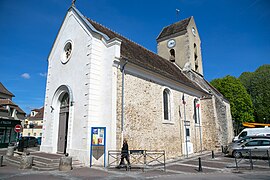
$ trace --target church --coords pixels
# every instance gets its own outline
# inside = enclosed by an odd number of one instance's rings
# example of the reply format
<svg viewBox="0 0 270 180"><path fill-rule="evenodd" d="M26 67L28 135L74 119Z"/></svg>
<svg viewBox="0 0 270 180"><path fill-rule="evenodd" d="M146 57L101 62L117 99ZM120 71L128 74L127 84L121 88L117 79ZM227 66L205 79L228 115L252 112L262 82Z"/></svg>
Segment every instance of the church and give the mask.
<svg viewBox="0 0 270 180"><path fill-rule="evenodd" d="M108 155L108 150L120 150L124 138L128 139L129 149L152 150L164 150L168 159L203 151L219 149L221 145L225 145L231 141L233 137L232 121L229 102L213 87L204 79L200 37L193 16L163 28L157 38L157 54L150 51L91 19L86 17L72 4L67 12L48 56L48 70L44 110L44 115L41 151L52 153L67 153L79 160L86 165L106 165L106 159Z"/></svg>

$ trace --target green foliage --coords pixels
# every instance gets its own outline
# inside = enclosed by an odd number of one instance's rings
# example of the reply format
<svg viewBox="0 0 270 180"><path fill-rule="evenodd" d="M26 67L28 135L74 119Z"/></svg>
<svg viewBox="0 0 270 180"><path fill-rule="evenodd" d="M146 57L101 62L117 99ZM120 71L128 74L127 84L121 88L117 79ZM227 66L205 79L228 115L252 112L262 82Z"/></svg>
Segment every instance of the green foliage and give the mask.
<svg viewBox="0 0 270 180"><path fill-rule="evenodd" d="M248 122L253 122L254 120L253 112L254 112L252 103L250 95L247 92L245 88L239 79L236 78L231 76L227 76L219 79L215 79L210 82L214 87L224 95L224 97L230 101L232 117L237 123Z"/></svg>
<svg viewBox="0 0 270 180"><path fill-rule="evenodd" d="M266 120L270 121L270 65L263 65L258 68L255 72L243 72L239 78L251 96L254 107L255 112L255 116L256 122L260 122L265 123L265 119Z"/></svg>

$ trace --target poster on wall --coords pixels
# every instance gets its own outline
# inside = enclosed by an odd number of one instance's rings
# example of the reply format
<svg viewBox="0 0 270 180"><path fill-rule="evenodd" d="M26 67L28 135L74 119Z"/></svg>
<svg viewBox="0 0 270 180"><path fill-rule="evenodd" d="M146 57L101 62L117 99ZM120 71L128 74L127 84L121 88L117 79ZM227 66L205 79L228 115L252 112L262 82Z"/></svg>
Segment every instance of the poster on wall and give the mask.
<svg viewBox="0 0 270 180"><path fill-rule="evenodd" d="M104 146L104 132L105 134L104 128L93 128L92 131L92 137L93 135L92 140L92 145L100 146Z"/></svg>
<svg viewBox="0 0 270 180"><path fill-rule="evenodd" d="M99 160L103 155L104 159L104 166L105 168L106 150L106 127L92 127L91 130L91 140L90 157L90 166L92 166L92 156L95 160Z"/></svg>

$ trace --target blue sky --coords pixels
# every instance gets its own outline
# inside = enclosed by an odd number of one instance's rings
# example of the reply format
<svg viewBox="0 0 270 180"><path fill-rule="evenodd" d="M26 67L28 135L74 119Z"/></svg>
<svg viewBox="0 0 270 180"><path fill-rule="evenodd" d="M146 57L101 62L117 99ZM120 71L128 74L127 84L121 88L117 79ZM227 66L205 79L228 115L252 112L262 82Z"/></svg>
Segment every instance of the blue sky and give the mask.
<svg viewBox="0 0 270 180"><path fill-rule="evenodd" d="M86 16L96 21L151 50L156 53L156 38L163 27L190 16L194 16L202 43L202 53L204 73L205 78L210 81L215 78L219 78L229 75L238 77L242 72L249 71L253 71L260 66L264 64L270 64L270 0L165 0L128 0L77 0L76 7ZM15 95L14 102L18 104L22 109L28 113L31 109L41 107L44 103L47 67L47 58L55 38L63 20L67 10L71 4L71 0L0 0L0 81ZM176 9L180 9L180 14L176 17Z"/></svg>

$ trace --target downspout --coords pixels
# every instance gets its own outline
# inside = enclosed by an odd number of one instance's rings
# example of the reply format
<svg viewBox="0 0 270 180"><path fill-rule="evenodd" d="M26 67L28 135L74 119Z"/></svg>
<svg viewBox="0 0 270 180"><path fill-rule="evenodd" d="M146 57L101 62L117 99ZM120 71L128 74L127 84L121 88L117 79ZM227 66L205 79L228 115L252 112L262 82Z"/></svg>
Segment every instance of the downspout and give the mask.
<svg viewBox="0 0 270 180"><path fill-rule="evenodd" d="M123 132L124 128L123 130L124 126L124 82L125 70L125 66L126 66L128 62L126 59L125 62L122 66L120 70L122 73L122 94L121 101L122 99L121 114L121 139L123 143L124 135L124 130ZM121 145L121 142L120 143Z"/></svg>
<svg viewBox="0 0 270 180"><path fill-rule="evenodd" d="M202 133L201 124L200 111L200 105L198 108L198 116L199 126L200 140L200 151L202 154Z"/></svg>

